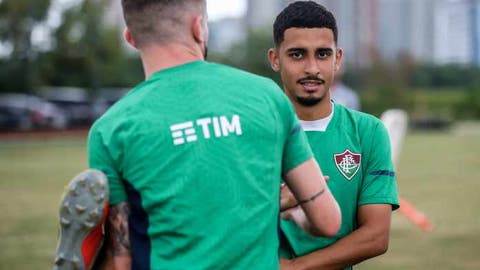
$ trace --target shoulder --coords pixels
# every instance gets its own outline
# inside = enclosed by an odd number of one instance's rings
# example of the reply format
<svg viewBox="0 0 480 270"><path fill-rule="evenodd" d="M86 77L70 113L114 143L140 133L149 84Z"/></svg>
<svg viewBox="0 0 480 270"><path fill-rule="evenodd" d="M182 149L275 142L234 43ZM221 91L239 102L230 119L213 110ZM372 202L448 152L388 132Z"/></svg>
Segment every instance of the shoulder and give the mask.
<svg viewBox="0 0 480 270"><path fill-rule="evenodd" d="M349 108L346 107L335 102L335 106L339 114L342 115L342 119L349 121L360 127L370 127L379 125L383 125L380 119L376 116Z"/></svg>
<svg viewBox="0 0 480 270"><path fill-rule="evenodd" d="M207 68L210 72L221 73L231 79L242 82L242 84L249 84L252 88L257 87L278 88L278 86L272 79L262 76L243 70L234 67L216 63L206 62Z"/></svg>
<svg viewBox="0 0 480 270"><path fill-rule="evenodd" d="M132 112L138 111L138 106L135 107L135 101L141 93L141 91L136 91L143 87L144 87L145 83L140 83L139 85L132 89L128 92L120 99L116 102L101 116L94 122L91 128L91 131L99 132L103 132L113 130L115 127L120 125L127 121Z"/></svg>
<svg viewBox="0 0 480 270"><path fill-rule="evenodd" d="M236 91L242 91L243 94L237 93L239 97L244 96L249 96L253 95L262 99L267 103L271 104L275 107L285 108L290 106L290 102L283 91L277 83L271 79L266 77L251 73L250 72L233 67L215 63L208 63L210 72L211 72L217 76L221 76L222 82L231 83L235 84Z"/></svg>
<svg viewBox="0 0 480 270"><path fill-rule="evenodd" d="M373 115L355 110L351 109L339 104L335 104L336 108L335 112L340 115L338 124L342 128L359 137L361 141L365 140L361 138L370 137L384 136L388 133L382 121L377 117Z"/></svg>

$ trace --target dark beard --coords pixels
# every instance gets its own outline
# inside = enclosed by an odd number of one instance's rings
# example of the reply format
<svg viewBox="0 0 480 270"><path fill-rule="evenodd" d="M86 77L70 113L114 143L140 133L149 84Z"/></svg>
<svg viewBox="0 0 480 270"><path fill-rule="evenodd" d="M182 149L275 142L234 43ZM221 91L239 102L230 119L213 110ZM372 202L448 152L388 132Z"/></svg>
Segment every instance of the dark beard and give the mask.
<svg viewBox="0 0 480 270"><path fill-rule="evenodd" d="M298 103L303 106L308 107L312 107L316 105L322 101L323 97L316 98L312 97L302 97L296 96L295 98Z"/></svg>
<svg viewBox="0 0 480 270"><path fill-rule="evenodd" d="M312 97L304 97L296 96L295 98L298 103L303 106L308 107L312 107L316 105L322 101L323 97L323 96L318 98ZM304 82L310 81L314 81L320 84L325 84L325 80L324 80L313 75L311 75L297 81L298 84L302 84Z"/></svg>

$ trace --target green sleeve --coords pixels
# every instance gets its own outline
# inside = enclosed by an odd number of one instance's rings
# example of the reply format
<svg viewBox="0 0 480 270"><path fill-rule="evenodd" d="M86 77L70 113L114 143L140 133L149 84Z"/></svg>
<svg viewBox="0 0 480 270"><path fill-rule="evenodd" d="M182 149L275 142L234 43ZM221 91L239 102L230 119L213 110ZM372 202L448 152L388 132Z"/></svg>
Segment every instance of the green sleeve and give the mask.
<svg viewBox="0 0 480 270"><path fill-rule="evenodd" d="M364 162L366 162L362 189L360 194L359 205L372 204L391 204L393 211L399 207L397 186L395 174L391 156L391 148L387 130L382 123L378 120L369 137L363 138L369 141Z"/></svg>
<svg viewBox="0 0 480 270"><path fill-rule="evenodd" d="M121 178L119 171L116 165L115 161L110 152L108 146L105 141L106 141L101 132L94 126L89 134L88 143L88 163L90 168L101 170L107 176L109 187L110 194L109 201L110 205L114 205L126 201L127 197L125 189L123 184Z"/></svg>
<svg viewBox="0 0 480 270"><path fill-rule="evenodd" d="M301 126L296 115L292 105L286 96L282 92L281 101L278 103L282 106L279 109L281 118L282 118L284 125L285 142L283 150L282 170L282 174L286 174L299 165L313 157L313 154L306 135Z"/></svg>

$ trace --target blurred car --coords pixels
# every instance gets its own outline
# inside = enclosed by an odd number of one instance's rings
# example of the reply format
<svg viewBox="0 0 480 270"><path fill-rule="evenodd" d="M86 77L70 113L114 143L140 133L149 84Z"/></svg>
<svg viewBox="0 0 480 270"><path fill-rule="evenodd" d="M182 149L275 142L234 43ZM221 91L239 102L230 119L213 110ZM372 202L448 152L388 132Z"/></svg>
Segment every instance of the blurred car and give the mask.
<svg viewBox="0 0 480 270"><path fill-rule="evenodd" d="M93 101L92 110L93 108L93 114L94 120L98 118L106 112L109 108L126 94L130 89L128 88L101 88L97 93Z"/></svg>
<svg viewBox="0 0 480 270"><path fill-rule="evenodd" d="M50 87L41 89L39 93L41 97L54 104L65 112L66 117L67 121L69 127L74 127L87 126L91 124L93 120L93 116L90 99L88 94L86 90L82 88L72 87Z"/></svg>
<svg viewBox="0 0 480 270"><path fill-rule="evenodd" d="M37 96L27 94L13 93L0 94L0 129L5 130L25 130L52 128L57 129L64 129L67 125L67 120L63 111L53 104Z"/></svg>

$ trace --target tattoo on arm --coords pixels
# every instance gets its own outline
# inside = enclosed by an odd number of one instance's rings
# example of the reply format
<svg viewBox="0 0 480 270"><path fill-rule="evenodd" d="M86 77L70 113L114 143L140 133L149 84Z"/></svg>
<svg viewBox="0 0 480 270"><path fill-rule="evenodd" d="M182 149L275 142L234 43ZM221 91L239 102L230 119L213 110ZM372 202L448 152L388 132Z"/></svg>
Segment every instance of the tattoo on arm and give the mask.
<svg viewBox="0 0 480 270"><path fill-rule="evenodd" d="M130 242L129 237L128 218L130 211L129 205L126 203L121 203L110 207L109 212L107 232L107 240L109 245L109 251L115 256L121 256L130 255Z"/></svg>
<svg viewBox="0 0 480 270"><path fill-rule="evenodd" d="M298 201L298 205L304 204L309 202L313 201L319 197L324 194L325 190L325 188L313 195L309 198L302 200Z"/></svg>

